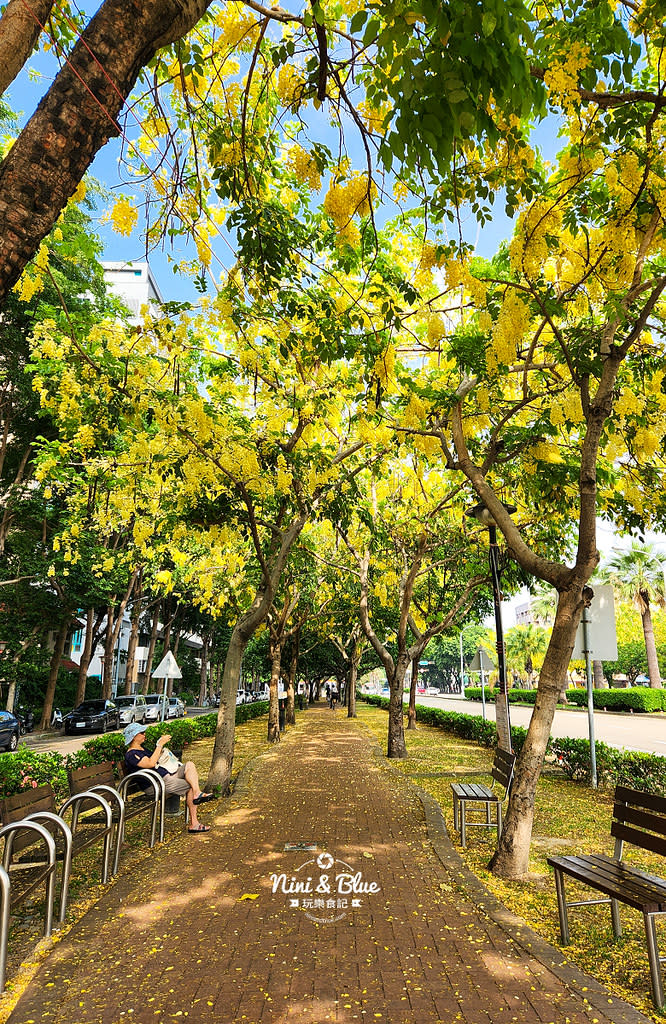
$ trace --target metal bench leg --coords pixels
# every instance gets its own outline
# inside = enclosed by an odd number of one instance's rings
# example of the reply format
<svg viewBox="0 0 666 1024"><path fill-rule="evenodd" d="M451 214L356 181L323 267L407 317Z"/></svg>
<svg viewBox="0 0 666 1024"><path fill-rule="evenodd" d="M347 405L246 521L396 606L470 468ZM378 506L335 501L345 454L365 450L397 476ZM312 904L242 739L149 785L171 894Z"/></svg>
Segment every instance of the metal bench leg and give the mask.
<svg viewBox="0 0 666 1024"><path fill-rule="evenodd" d="M570 941L569 935L568 918L568 910L566 901L565 884L563 874L559 870L555 869L554 874L557 898L560 927L562 945L568 945Z"/></svg>
<svg viewBox="0 0 666 1024"><path fill-rule="evenodd" d="M0 994L4 991L6 967L10 911L10 880L8 874L4 869L0 868L0 897L1 901L0 906Z"/></svg>
<svg viewBox="0 0 666 1024"><path fill-rule="evenodd" d="M487 825L491 826L491 804L487 800L486 805L486 821Z"/></svg>
<svg viewBox="0 0 666 1024"><path fill-rule="evenodd" d="M502 830L502 806L499 801L497 804L497 832L498 844L500 839Z"/></svg>
<svg viewBox="0 0 666 1024"><path fill-rule="evenodd" d="M466 800L460 800L460 825L461 845L464 849L466 846Z"/></svg>
<svg viewBox="0 0 666 1024"><path fill-rule="evenodd" d="M645 912L644 917L652 990L654 1003L660 1009L663 1005L664 999L656 931L655 916Z"/></svg>
<svg viewBox="0 0 666 1024"><path fill-rule="evenodd" d="M617 939L622 936L622 927L619 912L619 905L618 900L610 899L612 925L614 934Z"/></svg>
<svg viewBox="0 0 666 1024"><path fill-rule="evenodd" d="M457 833L459 829L459 823L458 819L459 815L459 810L457 797L455 793L453 795L453 809L454 829Z"/></svg>

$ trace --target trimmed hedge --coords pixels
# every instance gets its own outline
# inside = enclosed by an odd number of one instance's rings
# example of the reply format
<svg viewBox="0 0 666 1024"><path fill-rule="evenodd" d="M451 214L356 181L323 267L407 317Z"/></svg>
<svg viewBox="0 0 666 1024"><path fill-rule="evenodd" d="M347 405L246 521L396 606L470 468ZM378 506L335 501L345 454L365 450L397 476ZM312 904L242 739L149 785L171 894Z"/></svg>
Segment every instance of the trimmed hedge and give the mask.
<svg viewBox="0 0 666 1024"><path fill-rule="evenodd" d="M488 747L495 747L497 738L495 723L484 720L478 716L455 712L448 712L438 708L416 704L417 721L433 726ZM511 726L512 744L516 753L520 752L526 736L526 730L518 726ZM367 703L388 710L390 699L373 695L357 694L358 698Z"/></svg>
<svg viewBox="0 0 666 1024"><path fill-rule="evenodd" d="M618 783L643 791L666 796L666 756L633 751L628 752L615 748L601 741L595 741L598 787L613 789ZM445 711L438 708L416 705L417 720L488 747L496 745L496 730L494 722L485 722L479 716ZM590 745L587 739L551 739L546 752L555 756L559 766L567 777L573 780L590 783ZM513 751L519 755L528 731L520 726L511 726ZM389 698L357 693L357 700L388 710ZM600 693L610 691L594 691Z"/></svg>
<svg viewBox="0 0 666 1024"><path fill-rule="evenodd" d="M613 789L616 785L620 784L645 792L666 795L666 757L644 752L620 750L597 740L595 746L598 785L603 788ZM590 783L590 740L564 738L552 740L552 751L564 773L572 780Z"/></svg>
<svg viewBox="0 0 666 1024"><path fill-rule="evenodd" d="M666 689L653 689L649 687L634 687L632 688L616 688L593 690L593 703L596 710L631 711L646 713L666 710ZM508 691L509 703L535 704L537 691L513 688ZM587 689L568 689L566 693L568 703L583 707L587 706ZM468 699L479 702L483 699L480 687L466 687L465 694ZM486 700L494 701L497 693L497 689L485 688Z"/></svg>
<svg viewBox="0 0 666 1024"><path fill-rule="evenodd" d="M67 769L102 763L106 761L123 762L126 749L122 732L98 735L89 739L79 751L66 755L56 752L40 753L25 746L20 746L17 751L0 755L0 796L7 796L47 783L53 786L57 803L68 798ZM217 723L217 712L196 717L170 720L150 726L146 730L147 747L154 747L157 738L164 733L171 733L173 749L181 750L189 743L197 739L215 735ZM236 708L236 725L268 713L268 702L256 702L248 705L241 705Z"/></svg>

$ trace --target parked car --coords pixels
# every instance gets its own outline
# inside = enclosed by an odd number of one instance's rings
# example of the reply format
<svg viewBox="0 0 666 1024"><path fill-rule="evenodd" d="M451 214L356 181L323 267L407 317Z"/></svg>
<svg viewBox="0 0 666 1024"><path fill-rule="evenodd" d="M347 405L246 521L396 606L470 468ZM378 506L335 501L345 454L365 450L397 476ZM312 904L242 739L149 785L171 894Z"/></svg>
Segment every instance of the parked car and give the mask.
<svg viewBox="0 0 666 1024"><path fill-rule="evenodd" d="M110 729L118 729L120 725L120 713L115 703L111 700L99 699L91 699L83 702L75 708L64 717L65 734L70 734L87 731L103 733Z"/></svg>
<svg viewBox="0 0 666 1024"><path fill-rule="evenodd" d="M20 724L16 716L6 711L0 711L0 748L4 751L13 751L17 749L19 741L20 728Z"/></svg>
<svg viewBox="0 0 666 1024"><path fill-rule="evenodd" d="M146 697L146 708L144 722L156 722L168 719L169 698L161 694L148 694Z"/></svg>
<svg viewBox="0 0 666 1024"><path fill-rule="evenodd" d="M390 687L386 686L382 688L380 696L384 697L390 697Z"/></svg>
<svg viewBox="0 0 666 1024"><path fill-rule="evenodd" d="M116 696L115 703L120 712L120 720L121 724L126 725L135 722L144 723L146 714L146 697L140 693L127 696Z"/></svg>
<svg viewBox="0 0 666 1024"><path fill-rule="evenodd" d="M441 691L436 687L432 686L428 686L425 691L426 695L433 696L441 696Z"/></svg>
<svg viewBox="0 0 666 1024"><path fill-rule="evenodd" d="M168 713L168 718L177 718L184 717L185 713L185 706L182 700L175 696L168 698L169 702Z"/></svg>

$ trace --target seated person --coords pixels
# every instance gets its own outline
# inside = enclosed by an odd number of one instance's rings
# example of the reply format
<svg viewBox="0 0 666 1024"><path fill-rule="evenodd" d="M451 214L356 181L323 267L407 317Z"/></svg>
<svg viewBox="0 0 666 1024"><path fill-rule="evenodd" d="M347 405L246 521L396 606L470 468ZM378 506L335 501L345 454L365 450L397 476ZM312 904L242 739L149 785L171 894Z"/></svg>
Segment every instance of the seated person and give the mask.
<svg viewBox="0 0 666 1024"><path fill-rule="evenodd" d="M158 763L162 751L171 739L169 733L158 738L155 751L152 753L142 746L145 739L145 726L133 722L124 729L124 738L127 749L125 756L125 766L129 773L145 769L155 770L164 780L166 794L185 795L190 817L188 833L196 834L210 831L210 826L200 823L197 816L197 806L214 798L211 794L201 792L197 770L193 762L180 763L176 772L171 774Z"/></svg>

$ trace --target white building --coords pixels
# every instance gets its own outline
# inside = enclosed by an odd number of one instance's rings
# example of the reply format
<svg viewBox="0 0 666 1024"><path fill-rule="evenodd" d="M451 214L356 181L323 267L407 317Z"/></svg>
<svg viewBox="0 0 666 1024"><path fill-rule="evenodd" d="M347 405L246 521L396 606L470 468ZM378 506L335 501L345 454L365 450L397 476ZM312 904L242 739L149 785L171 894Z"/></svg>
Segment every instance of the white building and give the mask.
<svg viewBox="0 0 666 1024"><path fill-rule="evenodd" d="M148 263L131 261L126 262L116 261L101 261L105 280L110 289L120 298L131 314L131 323L136 326L141 322L141 308L147 305L153 315L157 314L159 306L163 301L159 288Z"/></svg>

